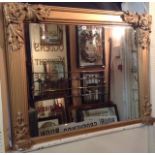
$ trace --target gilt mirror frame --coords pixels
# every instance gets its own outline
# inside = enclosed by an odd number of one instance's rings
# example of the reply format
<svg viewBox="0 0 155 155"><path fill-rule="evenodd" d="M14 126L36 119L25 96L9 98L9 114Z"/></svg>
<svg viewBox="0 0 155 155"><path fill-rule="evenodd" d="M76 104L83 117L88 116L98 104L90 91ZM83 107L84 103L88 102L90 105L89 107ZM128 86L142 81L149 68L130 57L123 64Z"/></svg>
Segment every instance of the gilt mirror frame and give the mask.
<svg viewBox="0 0 155 155"><path fill-rule="evenodd" d="M8 75L9 93L10 101L11 117L11 121L13 145L14 150L30 148L32 145L43 142L77 135L82 134L123 126L133 124L140 123L149 124L147 125L153 124L154 120L151 116L151 109L149 87L149 46L150 42L149 35L151 31L151 17L147 14L137 14L126 12L103 11L99 10L81 9L63 7L59 7L42 5L33 5L21 3L4 3L3 8L5 28L6 47L7 69ZM24 36L24 22L46 22L69 23L73 23L77 24L84 23L92 24L96 23L105 24L130 25L137 31L136 35L136 39L138 46L138 54L139 76L139 83L140 109L141 117L138 119L119 122L106 125L99 127L84 129L68 133L62 133L55 135L33 138L30 137L29 133L28 110L28 99L27 84L26 61L26 56Z"/></svg>

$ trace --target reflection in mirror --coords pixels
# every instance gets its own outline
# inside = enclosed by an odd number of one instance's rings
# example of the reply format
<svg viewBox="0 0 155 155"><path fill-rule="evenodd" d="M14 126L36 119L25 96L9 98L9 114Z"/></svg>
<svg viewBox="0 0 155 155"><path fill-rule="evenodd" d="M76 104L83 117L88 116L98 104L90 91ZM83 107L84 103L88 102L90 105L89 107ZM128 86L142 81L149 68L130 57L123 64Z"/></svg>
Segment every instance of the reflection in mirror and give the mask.
<svg viewBox="0 0 155 155"><path fill-rule="evenodd" d="M27 48L27 59L30 65L27 65L29 93L29 112L30 132L32 137L48 135L76 130L83 128L88 128L130 119L138 118L140 115L139 111L138 70L137 49L135 41L135 30L128 26L96 25L73 25L34 23L29 23L29 48Z"/></svg>
<svg viewBox="0 0 155 155"><path fill-rule="evenodd" d="M136 33L134 29L130 27L118 27L114 26L116 27L110 27L111 35L111 40L110 44L111 48L111 52L109 60L110 60L110 91L110 99L117 105L119 113L121 120L124 120L137 118L140 116L139 111L139 104L138 93L139 95L138 86L138 61L137 48L135 40L135 35Z"/></svg>

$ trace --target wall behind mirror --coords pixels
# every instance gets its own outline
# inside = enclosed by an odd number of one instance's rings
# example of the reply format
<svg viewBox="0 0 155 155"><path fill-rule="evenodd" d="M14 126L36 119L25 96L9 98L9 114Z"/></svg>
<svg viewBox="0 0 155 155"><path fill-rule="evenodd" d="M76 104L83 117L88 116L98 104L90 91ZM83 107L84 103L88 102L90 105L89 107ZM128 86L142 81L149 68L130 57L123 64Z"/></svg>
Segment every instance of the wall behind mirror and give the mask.
<svg viewBox="0 0 155 155"><path fill-rule="evenodd" d="M27 64L29 104L29 114L30 132L32 137L37 136L41 136L54 134L76 130L83 128L88 128L116 122L124 120L139 118L140 114L139 108L138 83L138 70L137 49L135 41L135 30L131 27L127 26L107 25L87 25L83 24L79 25L70 24L40 23L32 23L25 25L29 30L28 35L26 32L27 41L28 45L27 49Z"/></svg>

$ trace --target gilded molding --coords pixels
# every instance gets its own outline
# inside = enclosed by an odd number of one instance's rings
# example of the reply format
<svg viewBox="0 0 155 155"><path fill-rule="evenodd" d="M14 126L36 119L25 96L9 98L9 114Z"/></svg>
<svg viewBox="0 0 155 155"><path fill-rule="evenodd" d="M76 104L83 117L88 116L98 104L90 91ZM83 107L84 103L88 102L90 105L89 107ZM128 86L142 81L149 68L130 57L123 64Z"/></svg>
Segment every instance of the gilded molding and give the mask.
<svg viewBox="0 0 155 155"><path fill-rule="evenodd" d="M38 22L43 21L47 21L50 17L51 19L50 15L52 11L52 7L48 6L38 5L33 5L17 3L5 3L3 8L5 20L7 45L8 49L6 49L10 52L20 52L24 46L24 32L23 25L24 21ZM149 44L150 43L149 34L151 31L151 16L144 14L143 15L133 14L127 12L122 15L123 20L128 23L136 29L137 33L137 37L138 46L142 48L140 49L144 49L148 50ZM18 112L17 115L16 121L16 125L14 127L14 134L13 132L14 138L14 144L15 149L19 150L20 149L25 149L30 147L32 143L31 142L30 138L28 125L26 121L25 116L22 112ZM143 120L145 124L151 124L154 120L151 116L151 105L149 101L149 97L147 95L144 100L144 106L143 104L144 110L142 111L144 111L142 120Z"/></svg>
<svg viewBox="0 0 155 155"><path fill-rule="evenodd" d="M131 24L136 31L136 41L138 45L139 49L140 47L142 52L144 49L145 51L149 51L150 40L149 35L151 31L151 27L152 17L150 15L146 14L141 14L125 12L124 13L122 16L122 19L126 22L130 24ZM153 122L154 120L151 116L152 109L151 106L152 106L149 99L149 96L145 96L144 99L143 106L142 104L143 108L142 120L144 124L152 124L152 120Z"/></svg>
<svg viewBox="0 0 155 155"><path fill-rule="evenodd" d="M51 8L47 6L38 5L34 5L15 3L5 3L3 9L5 17L6 27L6 33L8 40L7 39L8 45L8 51L19 51L24 45L24 35L22 30L23 28L23 22L26 21L40 21L44 20L49 17L50 14L52 9Z"/></svg>
<svg viewBox="0 0 155 155"><path fill-rule="evenodd" d="M152 107L152 106L149 101L149 97L147 96L145 96L144 101L143 111L144 111L142 119L142 122L147 125L153 125L154 121L155 123L155 118L151 117Z"/></svg>
<svg viewBox="0 0 155 155"><path fill-rule="evenodd" d="M140 14L142 15L135 13L124 12L123 16L122 14L122 19L126 22L132 25L137 31L137 42L142 49L148 49L150 42L149 34L151 31L151 27L152 17L150 15L146 14Z"/></svg>
<svg viewBox="0 0 155 155"><path fill-rule="evenodd" d="M16 124L15 128L14 139L15 141L14 146L16 150L20 150L20 149L24 150L30 147L31 146L31 142L30 139L28 126L25 122L23 115L21 112L19 112L17 113Z"/></svg>
<svg viewBox="0 0 155 155"><path fill-rule="evenodd" d="M149 101L149 97L147 96L145 96L144 103L144 107L143 105L144 111L144 117L146 117L151 116L152 108L152 106Z"/></svg>

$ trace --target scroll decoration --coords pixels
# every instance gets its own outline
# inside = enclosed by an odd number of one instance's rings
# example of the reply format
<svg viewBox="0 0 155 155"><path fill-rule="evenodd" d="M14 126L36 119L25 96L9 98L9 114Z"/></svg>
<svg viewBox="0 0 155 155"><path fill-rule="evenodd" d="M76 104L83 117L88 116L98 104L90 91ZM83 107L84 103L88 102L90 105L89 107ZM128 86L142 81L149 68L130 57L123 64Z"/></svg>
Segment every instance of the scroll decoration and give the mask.
<svg viewBox="0 0 155 155"><path fill-rule="evenodd" d="M142 120L144 124L149 125L153 125L153 124L155 120L155 118L151 117L152 107L152 106L149 101L149 97L147 96L145 96L145 102L144 100L145 103L143 108L144 114L144 116Z"/></svg>
<svg viewBox="0 0 155 155"><path fill-rule="evenodd" d="M152 107L151 109L152 105L149 103L149 99L148 96L145 96L145 103L143 109L144 107L144 116L150 116L151 115Z"/></svg>
<svg viewBox="0 0 155 155"><path fill-rule="evenodd" d="M41 21L47 18L50 14L52 9L51 8L47 6L38 5L32 6L34 5L15 3L8 3L4 4L4 13L5 17L6 27L7 28L6 33L8 40L7 39L8 47L8 51L12 52L15 51L20 51L21 49L24 45L24 35L22 30L23 22L24 21Z"/></svg>
<svg viewBox="0 0 155 155"><path fill-rule="evenodd" d="M17 114L16 123L14 137L15 135L14 140L15 138L15 144L14 146L16 150L23 150L29 148L31 146L31 142L29 134L28 126L25 122L23 115L21 112L18 112Z"/></svg>
<svg viewBox="0 0 155 155"><path fill-rule="evenodd" d="M148 49L150 42L149 34L151 31L151 27L152 17L150 15L146 14L142 14L142 15L135 13L124 12L123 16L122 14L122 19L126 22L132 25L137 31L137 39L139 46L143 49Z"/></svg>

